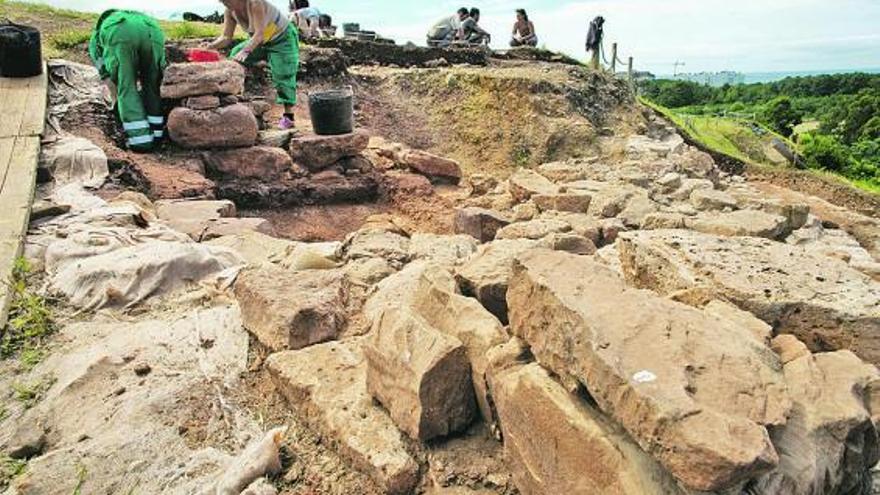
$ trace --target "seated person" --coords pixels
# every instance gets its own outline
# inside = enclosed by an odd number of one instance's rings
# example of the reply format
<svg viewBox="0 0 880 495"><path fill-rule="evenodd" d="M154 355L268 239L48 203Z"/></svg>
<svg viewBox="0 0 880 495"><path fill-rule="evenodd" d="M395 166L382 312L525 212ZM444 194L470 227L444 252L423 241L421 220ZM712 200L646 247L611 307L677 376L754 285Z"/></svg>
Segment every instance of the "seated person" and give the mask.
<svg viewBox="0 0 880 495"><path fill-rule="evenodd" d="M436 23L429 31L427 35L427 42L428 46L446 46L453 42L460 29L462 22L468 17L469 13L466 8L460 8L455 15L445 17Z"/></svg>
<svg viewBox="0 0 880 495"><path fill-rule="evenodd" d="M538 41L532 21L530 21L526 12L524 9L517 9L516 12L517 20L514 24L512 38L510 42L511 47L529 46L533 47L537 46Z"/></svg>
<svg viewBox="0 0 880 495"><path fill-rule="evenodd" d="M310 6L309 0L293 0L288 4L291 11L290 20L297 28L301 38L308 39L318 37L320 33L319 29L321 13L317 8Z"/></svg>
<svg viewBox="0 0 880 495"><path fill-rule="evenodd" d="M337 29L336 26L332 26L332 20L331 16L325 14L319 15L318 28L319 36L327 38L335 37Z"/></svg>
<svg viewBox="0 0 880 495"><path fill-rule="evenodd" d="M470 44L489 44L491 40L490 34L479 26L480 11L476 8L472 8L469 13L468 17L462 21L457 37L458 40Z"/></svg>

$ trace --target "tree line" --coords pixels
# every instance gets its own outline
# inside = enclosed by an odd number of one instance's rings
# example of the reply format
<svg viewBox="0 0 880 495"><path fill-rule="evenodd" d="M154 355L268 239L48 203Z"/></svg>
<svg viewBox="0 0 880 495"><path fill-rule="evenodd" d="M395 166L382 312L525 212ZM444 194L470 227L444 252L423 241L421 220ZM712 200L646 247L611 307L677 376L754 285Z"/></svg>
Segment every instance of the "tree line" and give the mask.
<svg viewBox="0 0 880 495"><path fill-rule="evenodd" d="M639 88L642 95L656 103L681 113L730 117L756 121L795 141L807 167L832 171L853 179L864 180L880 187L880 74L852 73L846 74L785 78L781 81L713 87L688 81L672 80L655 80L642 82ZM810 124L808 131L795 134L795 127L806 122Z"/></svg>

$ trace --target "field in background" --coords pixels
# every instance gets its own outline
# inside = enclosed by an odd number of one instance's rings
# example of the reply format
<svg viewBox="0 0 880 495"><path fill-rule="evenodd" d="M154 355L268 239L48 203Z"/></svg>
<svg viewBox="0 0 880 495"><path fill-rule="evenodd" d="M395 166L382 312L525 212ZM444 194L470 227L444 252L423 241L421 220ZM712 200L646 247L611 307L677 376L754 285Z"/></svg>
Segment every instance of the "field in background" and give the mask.
<svg viewBox="0 0 880 495"><path fill-rule="evenodd" d="M45 58L63 58L86 63L84 48L88 41L99 14L81 12L57 8L42 4L0 0L0 19L7 18L16 23L30 25L41 30L43 41L43 54ZM222 25L181 21L159 21L168 40L177 40L209 38L220 36L222 29Z"/></svg>

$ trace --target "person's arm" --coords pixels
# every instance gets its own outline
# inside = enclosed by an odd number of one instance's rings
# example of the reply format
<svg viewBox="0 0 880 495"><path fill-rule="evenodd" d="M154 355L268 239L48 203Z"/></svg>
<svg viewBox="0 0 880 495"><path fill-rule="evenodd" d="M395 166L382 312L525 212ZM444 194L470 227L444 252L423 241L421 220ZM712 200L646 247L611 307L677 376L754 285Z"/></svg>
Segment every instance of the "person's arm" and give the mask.
<svg viewBox="0 0 880 495"><path fill-rule="evenodd" d="M528 25L529 31L529 35L527 36L536 36L536 34L533 22L529 20Z"/></svg>
<svg viewBox="0 0 880 495"><path fill-rule="evenodd" d="M231 10L227 8L224 14L224 30L220 37L208 45L208 48L218 50L224 48L232 44L235 31L237 24Z"/></svg>
<svg viewBox="0 0 880 495"><path fill-rule="evenodd" d="M248 14L253 33L247 44L233 59L239 62L244 62L251 52L264 43L264 35L265 29L269 21L265 4L263 1L255 0L248 0Z"/></svg>

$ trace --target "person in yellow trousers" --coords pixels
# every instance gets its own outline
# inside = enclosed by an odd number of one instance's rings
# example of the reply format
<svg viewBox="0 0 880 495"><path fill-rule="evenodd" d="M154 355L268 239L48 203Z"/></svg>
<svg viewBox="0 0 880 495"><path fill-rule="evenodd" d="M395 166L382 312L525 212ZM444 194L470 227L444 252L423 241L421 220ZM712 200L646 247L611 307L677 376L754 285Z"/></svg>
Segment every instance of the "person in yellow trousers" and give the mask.
<svg viewBox="0 0 880 495"><path fill-rule="evenodd" d="M164 34L156 21L148 15L139 12L122 10L106 10L99 18L89 41L89 54L106 86L106 90L111 101L115 103L126 135L128 147L133 150L150 151L154 144L164 136L164 125L160 89L165 63Z"/></svg>
<svg viewBox="0 0 880 495"><path fill-rule="evenodd" d="M299 42L297 30L284 14L277 8L265 0L220 0L226 8L224 19L224 33L208 47L218 50L232 45L236 27L239 26L250 35L249 39L234 47L231 53L232 59L246 65L251 65L262 60L268 60L273 82L277 93L277 103L284 105L284 112L278 127L282 129L294 129L294 119L293 108L296 103L297 75L299 64Z"/></svg>

